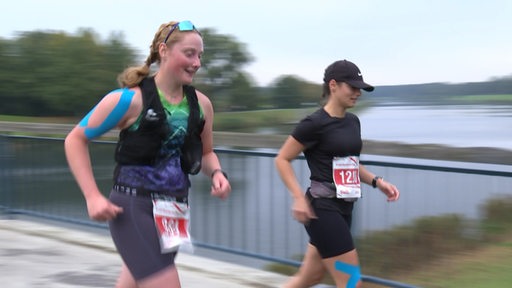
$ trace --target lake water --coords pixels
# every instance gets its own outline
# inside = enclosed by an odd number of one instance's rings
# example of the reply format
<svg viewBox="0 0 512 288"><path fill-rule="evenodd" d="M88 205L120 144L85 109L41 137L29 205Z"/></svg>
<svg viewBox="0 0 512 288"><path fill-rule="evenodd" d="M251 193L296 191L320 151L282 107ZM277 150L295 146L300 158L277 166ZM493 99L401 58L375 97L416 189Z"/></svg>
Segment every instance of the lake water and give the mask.
<svg viewBox="0 0 512 288"><path fill-rule="evenodd" d="M395 141L412 144L440 144L457 147L488 147L508 149L512 149L512 105L448 105L444 106L388 106L372 107L362 112L357 113L361 121L363 139L381 141Z"/></svg>

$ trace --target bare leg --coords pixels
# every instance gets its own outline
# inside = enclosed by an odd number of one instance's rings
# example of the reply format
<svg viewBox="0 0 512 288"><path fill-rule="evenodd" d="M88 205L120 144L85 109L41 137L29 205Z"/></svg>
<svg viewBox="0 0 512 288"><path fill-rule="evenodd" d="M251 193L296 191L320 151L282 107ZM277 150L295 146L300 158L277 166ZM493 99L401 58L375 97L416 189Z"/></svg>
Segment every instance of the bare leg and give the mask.
<svg viewBox="0 0 512 288"><path fill-rule="evenodd" d="M309 244L301 266L299 270L282 288L303 288L310 287L317 284L321 282L325 274L326 270L322 263L322 259L318 251L315 246Z"/></svg>
<svg viewBox="0 0 512 288"><path fill-rule="evenodd" d="M138 282L138 287L141 288L181 288L181 286L176 266L171 266L160 271Z"/></svg>
<svg viewBox="0 0 512 288"><path fill-rule="evenodd" d="M137 285L131 273L125 264L123 263L121 271L115 287L118 288L137 288Z"/></svg>
<svg viewBox="0 0 512 288"><path fill-rule="evenodd" d="M335 281L336 287L341 288L346 288L350 278L352 275L347 273L343 271L338 270L335 268L335 264L338 260L343 263L355 266L358 266L359 264L357 251L355 249L348 252L331 258L323 259L323 262L329 273ZM361 281L359 280L356 287L361 287Z"/></svg>

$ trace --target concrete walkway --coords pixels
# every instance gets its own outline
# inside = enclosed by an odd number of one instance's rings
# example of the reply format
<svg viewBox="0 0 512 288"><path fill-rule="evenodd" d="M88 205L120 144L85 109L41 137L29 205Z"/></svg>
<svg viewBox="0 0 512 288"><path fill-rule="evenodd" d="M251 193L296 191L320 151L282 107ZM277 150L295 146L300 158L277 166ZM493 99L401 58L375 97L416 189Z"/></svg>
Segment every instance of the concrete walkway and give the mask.
<svg viewBox="0 0 512 288"><path fill-rule="evenodd" d="M121 261L108 234L102 234L70 227L57 226L49 223L22 219L0 219L0 283L1 287L18 288L39 287L37 288L113 287L120 269ZM206 287L210 288L271 287L278 287L286 281L287 277L282 275L247 267L196 256L192 254L180 253L177 259L177 264L182 286L186 288Z"/></svg>

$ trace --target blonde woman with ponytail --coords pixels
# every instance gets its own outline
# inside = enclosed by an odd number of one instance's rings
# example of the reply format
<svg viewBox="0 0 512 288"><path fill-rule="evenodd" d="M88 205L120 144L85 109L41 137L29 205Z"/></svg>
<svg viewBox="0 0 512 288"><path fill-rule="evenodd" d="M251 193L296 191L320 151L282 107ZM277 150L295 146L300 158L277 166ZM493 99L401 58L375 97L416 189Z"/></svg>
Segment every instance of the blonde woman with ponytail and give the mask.
<svg viewBox="0 0 512 288"><path fill-rule="evenodd" d="M188 194L190 186L189 175L200 171L212 179L211 194L222 199L228 197L231 186L217 156L213 150L212 126L214 114L212 105L208 97L190 85L195 74L201 66L201 56L203 52L203 41L200 33L190 21L172 22L161 24L150 47L150 54L142 66L128 68L117 77L121 88L111 91L89 112L65 138L65 152L69 166L85 199L89 216L93 220L108 223L112 238L123 261L122 269L115 287L126 288L181 287L174 260L179 247L191 239L188 233ZM115 154L116 166L114 173L114 184L107 199L100 191L94 177L88 147L89 142L114 128L121 129ZM192 145L187 140L193 129L198 136L200 156L198 165L192 165L196 170L187 166L188 159L182 156ZM161 213L160 207L176 207L186 215L178 217ZM198 110L199 124L191 124L189 117ZM153 75L150 68L155 63L159 69Z"/></svg>

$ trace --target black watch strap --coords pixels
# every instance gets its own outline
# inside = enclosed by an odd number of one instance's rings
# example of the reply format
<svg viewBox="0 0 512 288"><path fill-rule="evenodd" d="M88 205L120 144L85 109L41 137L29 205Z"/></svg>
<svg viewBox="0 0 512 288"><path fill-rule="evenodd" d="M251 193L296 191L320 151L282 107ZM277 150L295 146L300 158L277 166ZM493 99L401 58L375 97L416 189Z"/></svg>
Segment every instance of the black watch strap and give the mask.
<svg viewBox="0 0 512 288"><path fill-rule="evenodd" d="M227 180L228 178L228 176L226 172L220 169L216 169L211 173L211 177L212 179L214 175L218 172L222 173Z"/></svg>
<svg viewBox="0 0 512 288"><path fill-rule="evenodd" d="M381 176L375 176L372 181L372 186L373 188L377 188L377 182L379 179L383 179L383 177Z"/></svg>

